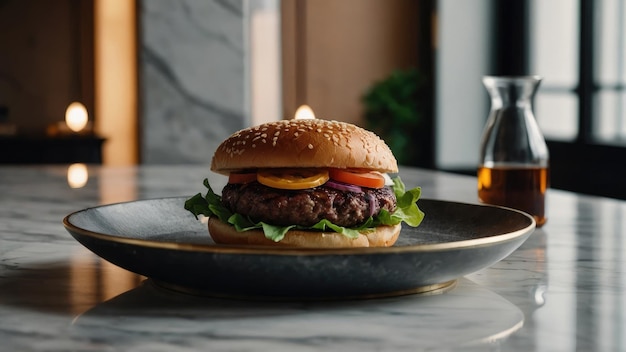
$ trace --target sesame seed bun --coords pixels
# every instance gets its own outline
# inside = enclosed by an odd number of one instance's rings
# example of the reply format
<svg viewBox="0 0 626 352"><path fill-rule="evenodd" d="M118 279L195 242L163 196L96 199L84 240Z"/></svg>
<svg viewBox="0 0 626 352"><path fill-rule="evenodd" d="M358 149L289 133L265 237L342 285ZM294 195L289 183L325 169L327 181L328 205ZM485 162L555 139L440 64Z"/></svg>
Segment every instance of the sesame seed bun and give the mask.
<svg viewBox="0 0 626 352"><path fill-rule="evenodd" d="M251 230L243 232L239 232L232 226L219 220L215 217L210 217L208 223L208 229L211 236L216 243L221 244L244 245L253 245L274 246L308 248L341 248L364 247L388 247L393 245L397 240L401 229L401 225L389 226L380 226L371 231L361 233L357 238L353 239L347 237L339 233L333 232L318 232L310 231L290 230L280 242L275 242L266 238L262 230Z"/></svg>
<svg viewBox="0 0 626 352"><path fill-rule="evenodd" d="M326 167L350 169L359 169L391 173L398 172L397 162L390 149L376 134L349 123L318 119L293 119L268 123L238 131L219 145L212 159L211 170L226 175L233 171L249 169L295 167Z"/></svg>

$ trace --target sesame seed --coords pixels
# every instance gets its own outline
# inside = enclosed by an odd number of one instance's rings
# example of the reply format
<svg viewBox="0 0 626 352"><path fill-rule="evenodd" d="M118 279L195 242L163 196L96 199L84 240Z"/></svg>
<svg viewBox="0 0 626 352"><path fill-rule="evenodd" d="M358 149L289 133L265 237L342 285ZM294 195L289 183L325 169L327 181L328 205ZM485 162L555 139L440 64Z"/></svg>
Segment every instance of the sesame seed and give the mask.
<svg viewBox="0 0 626 352"><path fill-rule="evenodd" d="M308 144L308 149L313 149L313 145L312 144Z"/></svg>

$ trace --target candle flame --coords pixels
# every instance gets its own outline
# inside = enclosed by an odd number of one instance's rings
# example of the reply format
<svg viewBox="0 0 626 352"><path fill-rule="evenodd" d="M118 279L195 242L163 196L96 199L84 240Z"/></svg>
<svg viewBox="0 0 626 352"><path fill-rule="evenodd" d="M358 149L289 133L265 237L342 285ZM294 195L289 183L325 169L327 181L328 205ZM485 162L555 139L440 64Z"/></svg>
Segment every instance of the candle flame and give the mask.
<svg viewBox="0 0 626 352"><path fill-rule="evenodd" d="M297 110L295 114L295 119L315 119L315 116L311 108L307 105L301 105Z"/></svg>
<svg viewBox="0 0 626 352"><path fill-rule="evenodd" d="M86 165L82 163L71 164L68 168L67 173L67 179L68 185L72 188L80 188L84 187L87 183L88 179L88 170Z"/></svg>
<svg viewBox="0 0 626 352"><path fill-rule="evenodd" d="M85 107L82 103L78 102L73 102L67 107L65 117L65 121L68 127L74 132L78 132L85 128L87 124L88 120L88 116L87 111Z"/></svg>

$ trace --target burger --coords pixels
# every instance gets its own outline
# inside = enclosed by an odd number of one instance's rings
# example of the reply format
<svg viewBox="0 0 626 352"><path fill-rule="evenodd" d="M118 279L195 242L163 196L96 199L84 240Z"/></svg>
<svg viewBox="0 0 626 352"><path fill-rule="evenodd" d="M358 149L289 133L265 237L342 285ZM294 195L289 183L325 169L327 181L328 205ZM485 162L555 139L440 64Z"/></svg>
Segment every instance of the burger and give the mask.
<svg viewBox="0 0 626 352"><path fill-rule="evenodd" d="M195 215L208 217L208 230L215 243L237 245L260 245L319 248L362 247L381 247L393 245L399 237L402 221L411 226L419 226L424 215L417 205L421 188L406 190L400 178L390 176L398 173L397 161L388 146L376 134L349 123L319 119L294 119L267 123L238 131L222 142L215 151L211 163L211 171L228 176L228 181L220 195L215 193L206 178L203 185L208 189L206 195L199 193L185 201L185 208Z"/></svg>

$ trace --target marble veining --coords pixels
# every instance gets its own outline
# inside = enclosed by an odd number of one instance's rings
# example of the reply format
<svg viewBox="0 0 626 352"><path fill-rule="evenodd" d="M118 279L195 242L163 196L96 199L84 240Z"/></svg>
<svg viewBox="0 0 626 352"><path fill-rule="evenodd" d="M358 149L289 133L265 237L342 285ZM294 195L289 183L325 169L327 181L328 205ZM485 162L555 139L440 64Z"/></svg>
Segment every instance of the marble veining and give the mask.
<svg viewBox="0 0 626 352"><path fill-rule="evenodd" d="M342 350L351 351L450 351L622 351L626 349L626 257L626 202L553 190L548 191L548 223L532 235L521 247L506 258L488 268L462 278L454 289L439 295L412 295L380 299L325 301L285 301L273 302L220 299L182 294L157 287L149 280L104 261L76 242L63 228L60 220L71 212L96 205L135 200L196 194L202 189L201 180L207 176L213 184L225 183L224 177L211 174L207 165L155 166L145 165L136 167L89 167L89 180L83 188L73 189L67 183L66 166L0 166L0 351L255 351L259 350L290 351ZM422 185L424 197L476 203L475 178L401 167L401 174L408 187Z"/></svg>
<svg viewBox="0 0 626 352"><path fill-rule="evenodd" d="M194 162L208 162L206 152L216 149L217 145L230 134L246 125L245 65L247 52L244 42L244 25L243 2L238 0L202 1L187 0L181 1L157 1L141 1L140 12L141 19L140 42L140 79L142 142L142 162L147 163L159 163L164 164Z"/></svg>

